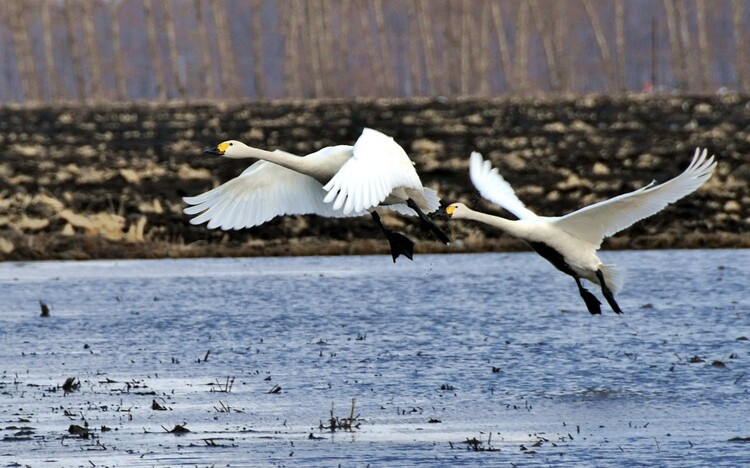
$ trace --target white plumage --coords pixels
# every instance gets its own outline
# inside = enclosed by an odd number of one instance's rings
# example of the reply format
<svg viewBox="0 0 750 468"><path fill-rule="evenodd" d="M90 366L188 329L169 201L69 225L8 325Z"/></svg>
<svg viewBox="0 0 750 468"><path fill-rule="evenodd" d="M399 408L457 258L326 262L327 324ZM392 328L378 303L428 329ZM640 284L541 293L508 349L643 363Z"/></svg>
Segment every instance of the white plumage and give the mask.
<svg viewBox="0 0 750 468"><path fill-rule="evenodd" d="M325 192L321 183L309 176L267 161L261 160L251 165L239 176L209 191L194 197L183 197L184 201L191 206L184 209L185 214L196 216L189 221L196 225L208 222L208 229L236 230L258 226L278 216L301 214L314 214L326 217L360 216L367 213L363 210L346 214L324 202ZM347 151L339 147L329 147L305 157L315 160L335 159L335 153ZM241 148L240 143L234 141L232 146Z"/></svg>
<svg viewBox="0 0 750 468"><path fill-rule="evenodd" d="M515 214L519 220L511 220L474 211L459 203L450 205L446 210L450 217L476 220L496 227L527 242L532 248L562 271L574 277L590 312L600 313L599 301L580 284L581 277L601 286L605 297L614 311L619 313L620 309L613 296L622 286L623 276L611 265L604 265L596 254L604 238L611 236L638 221L654 214L674 202L696 190L709 179L716 165L713 155L708 159L706 150L696 149L693 159L685 172L658 186L654 182L640 189L586 207L561 217L538 216L526 207L518 198L511 187L488 161L484 161L479 153L472 153L470 161L470 174L472 182L483 197Z"/></svg>
<svg viewBox="0 0 750 468"><path fill-rule="evenodd" d="M405 215L418 216L435 231L436 227L424 218L424 214L436 211L440 207L439 198L434 190L423 187L412 162L404 150L390 137L380 132L366 128L354 146L344 145L331 146L302 157L278 150L271 152L251 147L234 140L224 142L205 152L230 158L256 158L261 160L248 167L241 175L203 194L182 199L189 205L183 212L194 217L190 221L193 225L208 222L208 229L220 228L225 230L248 228L260 225L278 216L297 214L315 214L327 217L359 216L370 213L390 242L394 259L401 253L411 259L414 244L404 236L387 230L374 210L378 207L393 210Z"/></svg>
<svg viewBox="0 0 750 468"><path fill-rule="evenodd" d="M366 128L352 149L352 157L347 160L324 187L327 193L324 202L333 202L333 210L343 209L344 214L362 210L382 204L392 193L399 198L419 197L424 190L412 162L402 147L392 139L379 132ZM427 212L431 212L439 208L439 204L426 206Z"/></svg>

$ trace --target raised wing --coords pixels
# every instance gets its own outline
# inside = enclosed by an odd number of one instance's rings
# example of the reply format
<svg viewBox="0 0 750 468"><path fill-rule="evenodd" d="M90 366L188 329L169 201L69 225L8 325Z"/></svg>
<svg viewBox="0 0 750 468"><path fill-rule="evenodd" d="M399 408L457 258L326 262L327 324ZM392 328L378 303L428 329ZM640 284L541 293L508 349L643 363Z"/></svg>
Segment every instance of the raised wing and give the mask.
<svg viewBox="0 0 750 468"><path fill-rule="evenodd" d="M470 175L472 182L482 196L486 199L502 207L512 213L520 219L525 219L537 217L535 213L525 207L515 194L513 189L510 185L499 173L497 168L492 168L490 160L485 161L480 153L476 152L472 152L470 159Z"/></svg>
<svg viewBox="0 0 750 468"><path fill-rule="evenodd" d="M352 212L346 215L340 210L335 210L322 200L326 194L321 184L312 178L266 161L258 161L246 169L240 176L198 196L182 198L187 204L192 205L184 209L184 214L197 215L190 220L191 224L200 224L208 221L208 229L220 228L224 230L248 228L262 224L278 216L296 214L316 214L327 217L359 216L364 212Z"/></svg>
<svg viewBox="0 0 750 468"><path fill-rule="evenodd" d="M411 160L401 146L390 137L372 129L366 128L353 147L353 155L323 188L328 192L324 199L326 203L333 202L333 210L343 209L344 214L365 210L377 206L386 199L393 190L399 187L421 189L422 185Z"/></svg>
<svg viewBox="0 0 750 468"><path fill-rule="evenodd" d="M638 190L591 205L559 218L553 218L552 222L572 235L587 241L599 248L603 239L625 229L641 219L648 217L660 211L668 205L695 191L710 178L716 165L713 155L708 159L706 150L701 151L697 148L692 161L687 169L676 177L660 185L654 185L654 182Z"/></svg>

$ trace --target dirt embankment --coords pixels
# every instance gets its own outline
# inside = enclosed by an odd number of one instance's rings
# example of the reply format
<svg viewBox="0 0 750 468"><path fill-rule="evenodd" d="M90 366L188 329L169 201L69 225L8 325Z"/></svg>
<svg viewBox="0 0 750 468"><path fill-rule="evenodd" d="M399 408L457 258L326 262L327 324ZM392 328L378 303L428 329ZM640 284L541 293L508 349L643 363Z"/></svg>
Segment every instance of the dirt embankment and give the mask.
<svg viewBox="0 0 750 468"><path fill-rule="evenodd" d="M324 219L312 216L286 216L250 230L223 232L190 225L182 210L181 196L198 194L239 174L249 162L203 156L203 148L233 137L254 146L304 154L332 144L352 144L366 125L392 135L410 153L425 184L438 190L445 202L462 201L483 210L502 213L479 198L468 178L468 155L476 149L492 159L529 207L541 214L556 215L639 187L654 179L662 181L684 170L696 146L705 146L720 159L716 175L702 189L657 216L640 223L605 243L608 248L714 247L750 247L750 96L714 96L706 97L650 97L523 100L377 100L337 102L244 103L228 105L148 104L0 109L0 260L309 254L385 253L388 247L369 217L354 219ZM439 221L456 241L446 249L413 221L388 214L384 221L417 240L417 252L465 251L519 249L523 245L486 227L465 223Z"/></svg>

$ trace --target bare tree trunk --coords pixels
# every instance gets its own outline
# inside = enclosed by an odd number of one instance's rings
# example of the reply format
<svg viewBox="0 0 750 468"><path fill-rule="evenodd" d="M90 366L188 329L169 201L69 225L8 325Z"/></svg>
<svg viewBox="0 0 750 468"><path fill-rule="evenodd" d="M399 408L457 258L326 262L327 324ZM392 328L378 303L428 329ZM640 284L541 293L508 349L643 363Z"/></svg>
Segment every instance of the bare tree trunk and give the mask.
<svg viewBox="0 0 750 468"><path fill-rule="evenodd" d="M196 19L198 26L198 34L201 52L201 74L204 80L203 84L204 88L204 97L211 100L216 99L216 87L214 69L212 66L210 44L208 30L208 20L205 16L202 6L201 0L195 0L193 5L195 11Z"/></svg>
<svg viewBox="0 0 750 468"><path fill-rule="evenodd" d="M340 83L340 89L350 92L352 88L352 74L349 68L349 44L350 24L352 24L351 15L351 0L341 0L341 19L340 23L341 29L341 36L338 41L335 41L336 47L335 51L336 55L335 61L337 68L337 79Z"/></svg>
<svg viewBox="0 0 750 468"><path fill-rule="evenodd" d="M455 94L460 92L461 84L460 80L461 60L461 41L459 37L461 22L453 18L460 19L462 8L462 4L455 0L447 0L447 13L444 28L445 45L443 48L443 66L444 78L441 82L442 87L440 92L444 92L448 94ZM431 13L426 4L428 0L421 0L425 3L422 5L423 13L420 15L425 23Z"/></svg>
<svg viewBox="0 0 750 468"><path fill-rule="evenodd" d="M674 0L663 0L665 8L670 47L670 51L672 68L672 73L676 81L677 89L683 91L688 88L687 77L687 68L685 60L681 37L679 30L680 26Z"/></svg>
<svg viewBox="0 0 750 468"><path fill-rule="evenodd" d="M396 87L395 72L389 45L389 38L386 30L382 0L374 0L373 4L377 31L378 31L380 58L382 65L381 72L384 76L384 84L388 93L393 93Z"/></svg>
<svg viewBox="0 0 750 468"><path fill-rule="evenodd" d="M706 4L705 0L696 0L697 29L698 37L698 51L700 63L700 70L699 75L701 80L700 87L701 87L700 91L704 92L708 90L709 85L710 67L710 61L706 20Z"/></svg>
<svg viewBox="0 0 750 468"><path fill-rule="evenodd" d="M226 12L225 0L211 0L211 8L214 20L215 30L217 37L219 54L219 58L221 62L220 69L222 92L222 98L234 98L239 97L239 91L235 77L242 72L241 70L230 68L229 64L237 63L232 54L231 31L230 33Z"/></svg>
<svg viewBox="0 0 750 468"><path fill-rule="evenodd" d="M163 64L160 53L157 34L156 24L154 16L152 0L144 0L144 12L151 66L151 75L156 78L156 83L157 99L162 100L167 100L167 87Z"/></svg>
<svg viewBox="0 0 750 468"><path fill-rule="evenodd" d="M30 95L28 73L25 67L27 62L23 59L24 55L21 49L21 44L22 40L19 37L20 28L17 20L19 14L18 11L19 4L15 1L11 1L3 4L8 10L7 14L3 15L6 19L11 33L11 38L13 53L15 58L17 71L21 88L22 96L21 101L30 100Z"/></svg>
<svg viewBox="0 0 750 468"><path fill-rule="evenodd" d="M408 35L407 34L408 46L408 50L407 59L409 70L410 96L417 96L422 94L421 87L420 65L421 61L419 51L419 18L417 0L408 0L407 5Z"/></svg>
<svg viewBox="0 0 750 468"><path fill-rule="evenodd" d="M615 81L615 76L613 63L607 39L592 0L582 0L585 10L591 24L600 53L602 59L602 63L608 83L609 90L614 92L617 88Z"/></svg>
<svg viewBox="0 0 750 468"><path fill-rule="evenodd" d="M470 45L470 37L469 14L470 16L469 0L463 0L461 3L460 17L461 33L460 56L461 69L460 82L460 89L461 95L465 96L469 94L471 74L470 67L470 58L471 54Z"/></svg>
<svg viewBox="0 0 750 468"><path fill-rule="evenodd" d="M294 24L293 10L294 6L291 0L288 2L283 2L279 4L280 29L282 34L283 46L282 76L283 86L283 97L290 99L294 96L292 69L292 62L294 50L293 42Z"/></svg>
<svg viewBox="0 0 750 468"><path fill-rule="evenodd" d="M681 54L679 48L679 43L676 16L676 12L673 0L663 0L665 11L669 44L671 68L672 74L677 84L677 89L683 89L684 82L682 74L682 68L680 65L680 60Z"/></svg>
<svg viewBox="0 0 750 468"><path fill-rule="evenodd" d="M102 71L95 27L95 13L93 10L94 3L89 1L84 1L82 14L83 18L83 25L86 48L87 62L90 75L91 91L90 99L98 100L102 99Z"/></svg>
<svg viewBox="0 0 750 468"><path fill-rule="evenodd" d="M308 37L306 43L309 49L309 55L312 73L314 97L322 97L324 94L324 82L321 63L321 50L320 43L323 31L319 29L319 19L321 15L318 2L313 2L308 0L304 2Z"/></svg>
<svg viewBox="0 0 750 468"><path fill-rule="evenodd" d="M735 52L735 70L737 78L736 85L738 92L746 92L748 87L746 81L747 72L746 67L746 52L745 42L743 36L743 16L745 5L745 0L732 0L732 8L733 30Z"/></svg>
<svg viewBox="0 0 750 468"><path fill-rule="evenodd" d="M490 89L490 82L489 73L490 63L489 40L489 23L491 20L489 12L489 4L484 2L480 13L481 15L479 19L480 23L478 30L479 38L478 44L479 44L476 60L477 65L477 73L479 81L479 94L482 96L488 96Z"/></svg>
<svg viewBox="0 0 750 468"><path fill-rule="evenodd" d="M321 0L321 13L320 26L323 32L322 37L322 46L321 55L322 65L325 77L324 83L327 95L340 95L342 89L340 81L342 75L338 69L338 62L341 58L335 54L336 44L334 26L336 23L332 6L332 2L325 0Z"/></svg>
<svg viewBox="0 0 750 468"><path fill-rule="evenodd" d="M433 94L441 92L439 89L437 69L438 67L435 56L436 53L434 39L428 18L429 12L427 0L418 0L417 9L418 27L421 39L425 62L425 74L427 78L427 83L428 89L425 93Z"/></svg>
<svg viewBox="0 0 750 468"><path fill-rule="evenodd" d="M657 19L654 17L651 24L651 91L652 93L659 89L658 60L657 62L658 39L658 26Z"/></svg>
<svg viewBox="0 0 750 468"><path fill-rule="evenodd" d="M127 84L124 68L121 40L120 26L118 18L120 9L122 4L112 0L109 5L110 13L110 19L112 27L112 46L114 57L114 63L116 82L116 97L118 101L123 101L128 97Z"/></svg>
<svg viewBox="0 0 750 468"><path fill-rule="evenodd" d="M677 14L678 35L680 43L681 59L684 72L685 81L687 85L687 90L694 91L696 87L695 80L696 76L693 58L692 49L693 51L692 41L690 33L691 28L689 22L687 9L684 1L675 2Z"/></svg>
<svg viewBox="0 0 750 468"><path fill-rule="evenodd" d="M171 0L165 0L162 2L163 8L165 29L167 34L170 66L172 74L172 78L178 97L183 99L185 96L185 83L181 76L178 51L177 50L176 36L171 4Z"/></svg>
<svg viewBox="0 0 750 468"><path fill-rule="evenodd" d="M74 9L75 5L72 0L65 0L63 5L65 22L66 22L67 41L71 56L72 66L75 84L77 99L81 101L85 99L85 82L83 74L80 51L78 43L76 39L73 18L75 15Z"/></svg>
<svg viewBox="0 0 750 468"><path fill-rule="evenodd" d="M625 4L624 0L615 0L615 38L617 54L617 77L618 89L621 93L625 93L627 89L626 70L626 48L625 25Z"/></svg>
<svg viewBox="0 0 750 468"><path fill-rule="evenodd" d="M531 12L537 29L542 39L542 43L548 70L550 81L550 87L552 91L556 92L560 90L560 81L555 52L551 37L552 29L545 24L541 9L538 4L537 0L530 0Z"/></svg>
<svg viewBox="0 0 750 468"><path fill-rule="evenodd" d="M552 10L550 14L553 15L553 42L555 53L557 58L557 65L560 82L560 89L564 92L572 92L574 89L574 66L573 64L574 48L570 46L570 29L576 28L569 19L568 5L561 2L554 2Z"/></svg>
<svg viewBox="0 0 750 468"><path fill-rule="evenodd" d="M285 80L288 84L288 97L293 98L299 98L303 97L303 89L301 80L302 66L302 62L298 48L299 40L300 20L303 14L303 10L302 6L298 0L291 0L291 10L287 16L288 20L289 28L285 38L286 43Z"/></svg>
<svg viewBox="0 0 750 468"><path fill-rule="evenodd" d="M16 59L19 66L19 73L24 94L25 100L39 100L41 96L41 84L39 75L34 58L30 40L30 29L28 26L26 18L26 10L28 6L25 2L9 1L8 5L10 9L10 23L14 45Z"/></svg>
<svg viewBox="0 0 750 468"><path fill-rule="evenodd" d="M516 75L515 80L518 84L518 88L525 92L529 89L528 77L529 43L530 29L528 0L523 0L519 7L517 22L516 53Z"/></svg>
<svg viewBox="0 0 750 468"><path fill-rule="evenodd" d="M255 93L256 98L261 98L264 96L263 75L263 66L262 62L263 48L262 13L262 5L261 0L252 0L252 15L251 19L252 35L253 65L253 77Z"/></svg>
<svg viewBox="0 0 750 468"><path fill-rule="evenodd" d="M60 95L54 57L54 51L52 33L52 24L50 12L50 2L43 1L41 10L45 60L46 76L46 81L49 99L54 102L58 99Z"/></svg>
<svg viewBox="0 0 750 468"><path fill-rule="evenodd" d="M508 91L512 92L514 88L513 71L509 45L508 45L505 27L503 20L501 2L491 1L490 4L493 21L497 37L498 46L501 62L502 71L505 85Z"/></svg>
<svg viewBox="0 0 750 468"><path fill-rule="evenodd" d="M375 90L374 95L382 95L385 87L383 70L380 70L376 67L377 59L373 37L373 29L369 20L369 8L370 2L365 0L359 9L360 30L361 36L363 36L366 49L366 54L370 69L370 76L373 81L373 86L370 88Z"/></svg>

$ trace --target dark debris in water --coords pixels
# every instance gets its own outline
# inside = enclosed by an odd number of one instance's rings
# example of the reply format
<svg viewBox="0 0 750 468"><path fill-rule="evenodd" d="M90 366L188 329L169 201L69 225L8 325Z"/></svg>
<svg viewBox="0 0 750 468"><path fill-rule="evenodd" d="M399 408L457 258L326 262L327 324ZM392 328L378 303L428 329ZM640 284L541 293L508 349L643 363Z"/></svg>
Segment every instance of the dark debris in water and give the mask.
<svg viewBox="0 0 750 468"><path fill-rule="evenodd" d="M161 404L154 399L153 398L151 409L157 411L165 411L169 409L165 406Z"/></svg>
<svg viewBox="0 0 750 468"><path fill-rule="evenodd" d="M279 385L275 385L266 393L271 394L277 394L281 393L282 389Z"/></svg>
<svg viewBox="0 0 750 468"><path fill-rule="evenodd" d="M184 424L179 424L175 425L172 429L167 429L166 427L162 426L162 427L165 431L166 432L179 435L191 432L186 426L186 423L182 423Z"/></svg>
<svg viewBox="0 0 750 468"><path fill-rule="evenodd" d="M68 377L61 387L65 393L69 393L78 390L80 387L80 381L79 381L74 377Z"/></svg>
<svg viewBox="0 0 750 468"><path fill-rule="evenodd" d="M328 420L328 426L324 425L321 420L319 426L320 431L324 429L334 432L342 430L347 431L352 431L359 428L361 424L359 420L359 414L355 414L355 410L356 398L352 398L349 416L345 418L340 418L334 415L334 406L332 402L330 413L330 417Z"/></svg>
<svg viewBox="0 0 750 468"><path fill-rule="evenodd" d="M68 431L70 434L78 436L85 439L90 437L91 433L87 426L82 426L73 424L69 426Z"/></svg>
<svg viewBox="0 0 750 468"><path fill-rule="evenodd" d="M43 317L49 317L50 315L50 311L48 306L44 301L40 300L39 301L41 311L40 316Z"/></svg>
<svg viewBox="0 0 750 468"><path fill-rule="evenodd" d="M466 449L471 451L480 452L489 452L500 451L491 445L491 432L486 443L475 437L467 438L462 443L466 445ZM452 450L458 448L451 442L448 442Z"/></svg>

